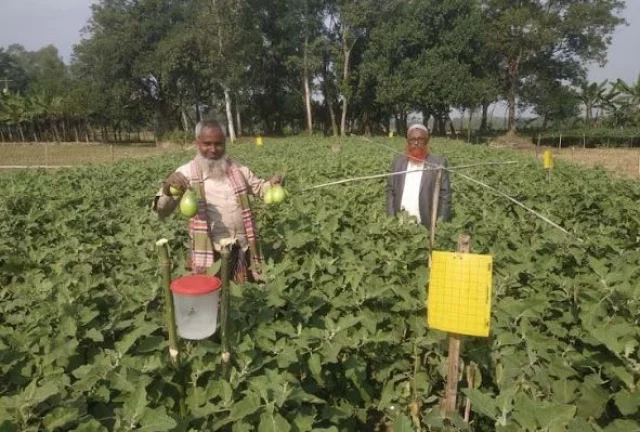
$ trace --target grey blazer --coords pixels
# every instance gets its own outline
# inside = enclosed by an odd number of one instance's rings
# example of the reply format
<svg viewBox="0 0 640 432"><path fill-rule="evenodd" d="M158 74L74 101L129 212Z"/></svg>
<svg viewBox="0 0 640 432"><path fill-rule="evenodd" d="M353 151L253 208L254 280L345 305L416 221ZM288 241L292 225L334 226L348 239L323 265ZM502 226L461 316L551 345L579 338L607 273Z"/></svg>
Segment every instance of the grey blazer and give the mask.
<svg viewBox="0 0 640 432"><path fill-rule="evenodd" d="M419 196L419 201L420 217L422 225L429 227L431 222L431 218L433 198L436 182L436 175L437 171L423 171ZM393 176L389 176L387 183L387 203L386 208L388 216L395 216L400 210L401 203L406 174L400 174ZM442 171L438 210L438 219L448 221L451 217L451 191L448 171ZM393 173L407 171L408 161L407 156L399 156L394 159L391 169ZM429 154L426 161L431 165L447 167L447 160L443 157L437 156Z"/></svg>

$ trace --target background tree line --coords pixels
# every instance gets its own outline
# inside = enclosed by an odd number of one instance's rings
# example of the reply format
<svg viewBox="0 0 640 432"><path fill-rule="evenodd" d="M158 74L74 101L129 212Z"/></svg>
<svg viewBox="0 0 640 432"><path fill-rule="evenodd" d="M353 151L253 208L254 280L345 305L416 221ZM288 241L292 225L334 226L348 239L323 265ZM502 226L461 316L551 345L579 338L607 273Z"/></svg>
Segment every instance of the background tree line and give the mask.
<svg viewBox="0 0 640 432"><path fill-rule="evenodd" d="M242 134L320 133L334 135L387 133L392 125L403 134L408 115L417 112L432 122L435 135L454 128L450 113L455 109L470 117L478 112L480 131L489 132L490 106L502 100L508 104L507 130L513 132L524 124L517 122L517 109L531 109L543 129L581 125L640 126L640 75L635 83L589 83L586 78L589 62L603 63L615 27L626 23L620 16L626 2L615 0L276 0L98 0L92 7L92 16L68 66L63 62L52 45L32 53L17 44L0 49L0 79L7 79L0 101L0 138L5 141L123 141L139 138L138 130L151 129L159 140L190 134L196 121L212 114L226 119L231 139Z"/></svg>

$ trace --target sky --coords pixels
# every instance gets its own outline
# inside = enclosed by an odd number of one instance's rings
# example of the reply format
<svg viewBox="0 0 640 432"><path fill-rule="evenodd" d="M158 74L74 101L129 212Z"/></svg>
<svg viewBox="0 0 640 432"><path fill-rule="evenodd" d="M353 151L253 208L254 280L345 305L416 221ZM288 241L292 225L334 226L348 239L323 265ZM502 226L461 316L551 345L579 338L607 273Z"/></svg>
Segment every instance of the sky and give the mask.
<svg viewBox="0 0 640 432"><path fill-rule="evenodd" d="M70 63L73 47L81 38L81 30L87 23L91 15L90 6L94 0L0 0L0 47L6 47L13 43L21 44L28 50L36 50L49 44L55 45L66 63ZM596 81L607 79L611 81L621 78L627 82L635 80L640 72L640 57L637 53L640 42L640 0L627 0L624 15L628 22L629 26L620 26L615 33L610 47L606 65L602 69L593 64L589 70L589 79Z"/></svg>

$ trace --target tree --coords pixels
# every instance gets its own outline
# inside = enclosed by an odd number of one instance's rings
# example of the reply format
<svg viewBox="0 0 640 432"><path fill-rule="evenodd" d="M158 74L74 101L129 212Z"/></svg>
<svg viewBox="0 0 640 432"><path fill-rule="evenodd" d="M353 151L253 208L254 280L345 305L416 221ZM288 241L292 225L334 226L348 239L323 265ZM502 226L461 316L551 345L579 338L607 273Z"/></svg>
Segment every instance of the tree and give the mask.
<svg viewBox="0 0 640 432"><path fill-rule="evenodd" d="M579 97L585 108L585 120L588 125L591 125L593 121L593 109L602 107L602 104L605 98L605 93L607 90L608 81L606 80L600 83L589 83L585 81L580 84L580 89Z"/></svg>
<svg viewBox="0 0 640 432"><path fill-rule="evenodd" d="M624 9L624 1L616 0L566 0L553 2L541 0L482 0L483 8L487 23L486 27L488 46L498 57L503 91L509 106L508 128L510 133L516 133L516 105L519 91L525 82L536 76L539 65L552 61L575 67L581 62L579 67L584 68L584 64L591 61L604 62L607 48L611 42L611 35L615 28L626 21L614 14Z"/></svg>
<svg viewBox="0 0 640 432"><path fill-rule="evenodd" d="M480 10L471 2L459 0L444 2L397 2L384 14L386 18L382 20L371 30L370 39L361 72L375 81L376 101L395 110L400 124L406 123L406 113L410 108L422 111L425 119L433 116L436 124L435 133L444 134L452 106L478 106L482 100L481 78L474 76L473 70L476 63L476 53L480 50L482 29Z"/></svg>

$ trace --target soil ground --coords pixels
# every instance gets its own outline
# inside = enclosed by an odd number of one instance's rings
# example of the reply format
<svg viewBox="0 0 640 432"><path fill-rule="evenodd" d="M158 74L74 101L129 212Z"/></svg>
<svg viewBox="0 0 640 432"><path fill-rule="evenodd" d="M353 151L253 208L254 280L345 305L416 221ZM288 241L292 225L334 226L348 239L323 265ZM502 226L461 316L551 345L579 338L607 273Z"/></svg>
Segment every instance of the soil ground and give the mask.
<svg viewBox="0 0 640 432"><path fill-rule="evenodd" d="M542 146L538 147L527 138L523 137L504 136L498 138L489 144L490 147L499 148L508 148L531 154L541 160L545 150L551 150L554 158L565 161L590 167L599 167L611 173L612 176L620 178L629 178L640 179L640 148L592 148L570 147L560 148Z"/></svg>

